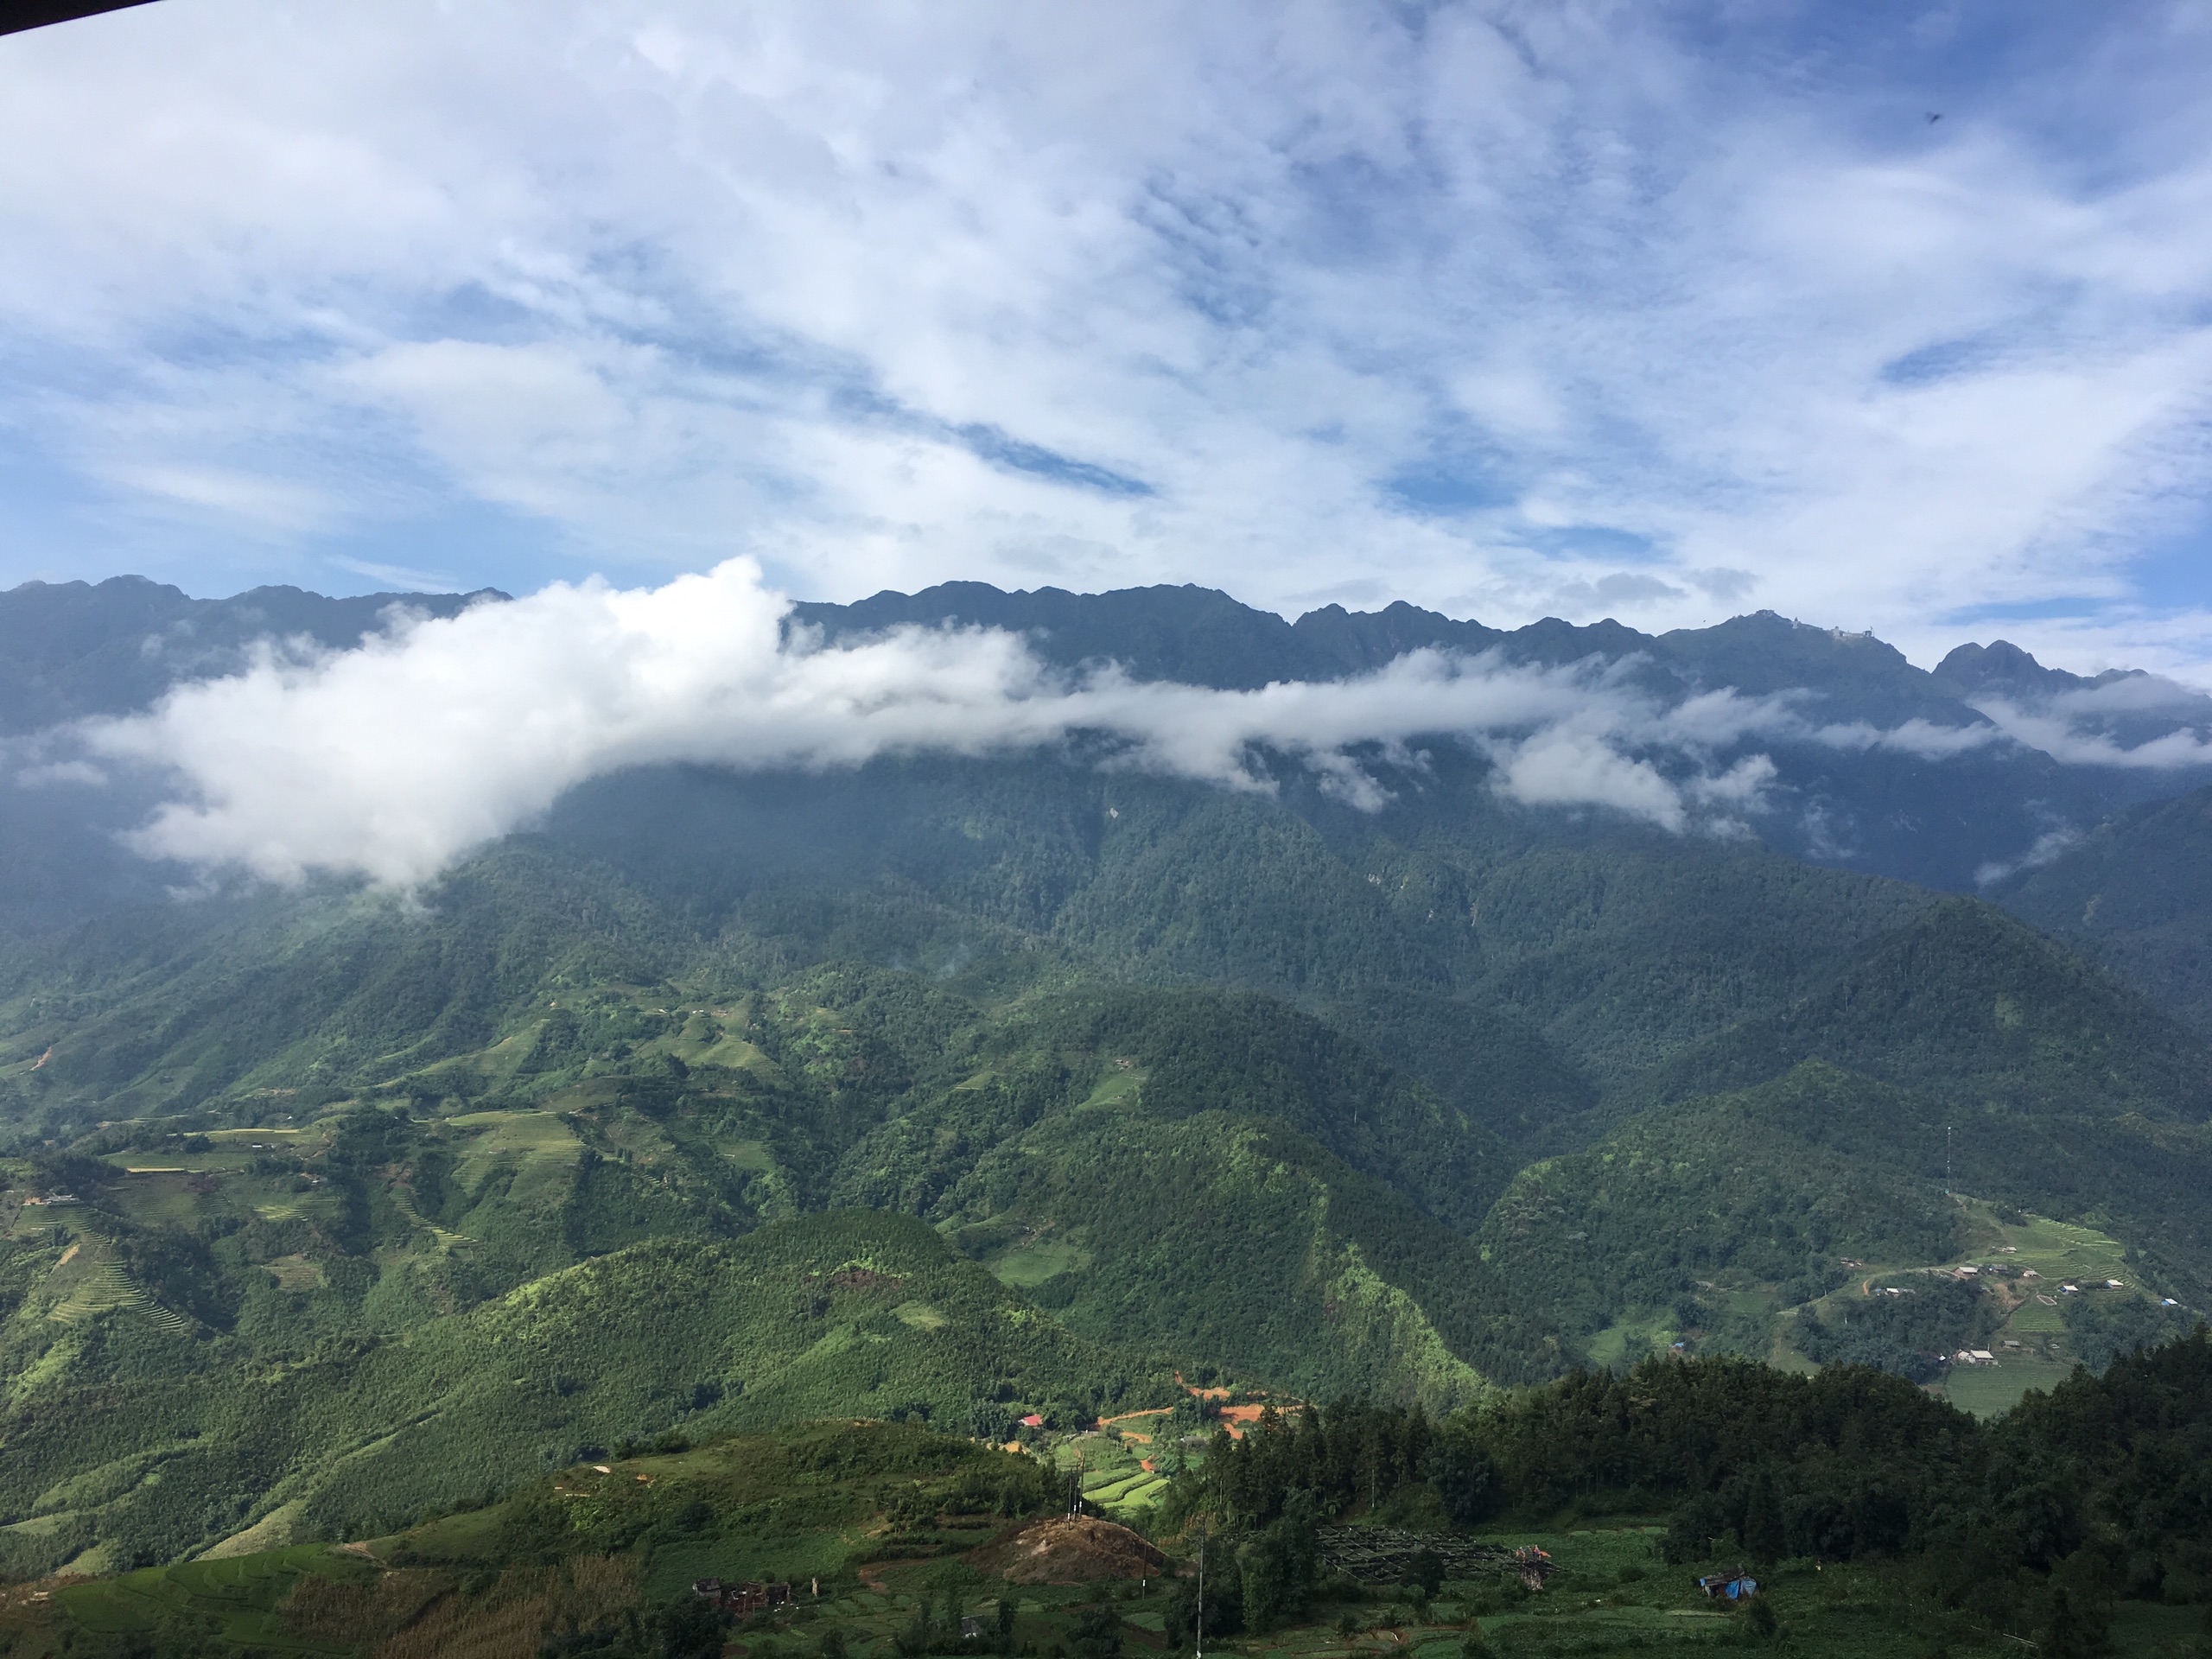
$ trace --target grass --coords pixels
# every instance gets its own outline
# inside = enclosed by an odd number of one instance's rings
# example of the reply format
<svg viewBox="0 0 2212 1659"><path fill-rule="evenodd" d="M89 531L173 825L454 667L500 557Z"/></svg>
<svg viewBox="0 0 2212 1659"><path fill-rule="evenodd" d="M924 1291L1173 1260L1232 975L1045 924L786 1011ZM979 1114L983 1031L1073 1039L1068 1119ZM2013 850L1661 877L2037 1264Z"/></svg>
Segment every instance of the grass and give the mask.
<svg viewBox="0 0 2212 1659"><path fill-rule="evenodd" d="M54 1598L78 1624L91 1631L119 1636L148 1631L182 1617L213 1622L228 1643L296 1653L341 1653L349 1649L301 1641L287 1633L274 1611L304 1574L336 1579L365 1579L375 1573L372 1566L318 1544L137 1572L60 1589Z"/></svg>
<svg viewBox="0 0 2212 1659"><path fill-rule="evenodd" d="M1751 1636L1744 1616L1708 1604L1694 1582L1701 1567L1666 1567L1656 1559L1656 1525L1640 1516L1576 1530L1498 1532L1497 1542L1540 1545L1560 1567L1544 1592L1527 1597L1506 1580L1450 1584L1421 1617L1409 1601L1382 1592L1379 1599L1317 1603L1296 1626L1209 1643L1209 1650L1264 1659L1370 1659L1379 1655L1458 1659L1471 1625L1499 1656L1689 1654L1740 1646ZM1899 1581L1878 1568L1829 1567L1792 1562L1767 1574L1786 1650L1848 1659L1879 1659L1920 1650L1939 1634L1956 1655L1997 1654L2004 1644L1977 1643L1967 1627L1904 1599ZM1128 1649L1160 1644L1166 1586L1020 1588L1017 1639L1046 1652L1067 1641L1076 1614L1105 1599L1121 1617ZM801 1630L810 1639L834 1626L855 1655L888 1652L888 1637L908 1617L905 1606L933 1586L946 1569L938 1563L914 1563L880 1570L888 1597L841 1594ZM2116 1630L2120 1655L2163 1653L2158 1643L2183 1622L2149 1608ZM963 1599L968 1611L986 1611L1004 1587L976 1581Z"/></svg>
<svg viewBox="0 0 2212 1659"><path fill-rule="evenodd" d="M1659 1315L1624 1318L1589 1338L1585 1348L1592 1364L1607 1369L1620 1362L1633 1342L1640 1352L1662 1351L1678 1337L1678 1329Z"/></svg>
<svg viewBox="0 0 2212 1659"><path fill-rule="evenodd" d="M2072 1371L2072 1362L2038 1358L2007 1357L1996 1365L1952 1367L1942 1386L1942 1393L1955 1405L1980 1417L1995 1416L2012 1408L2030 1389L2050 1389Z"/></svg>
<svg viewBox="0 0 2212 1659"><path fill-rule="evenodd" d="M718 1143L715 1149L723 1160L735 1168L755 1173L765 1173L775 1168L775 1160L765 1141L747 1138Z"/></svg>
<svg viewBox="0 0 2212 1659"><path fill-rule="evenodd" d="M1079 1272L1091 1264L1091 1254L1064 1238L1046 1238L1016 1246L984 1259L984 1264L1001 1282L1016 1288L1030 1289L1064 1273Z"/></svg>
<svg viewBox="0 0 2212 1659"><path fill-rule="evenodd" d="M1155 1447L1142 1443L1125 1441L1107 1433L1086 1433L1063 1444L1055 1455L1062 1468L1073 1469L1079 1456L1084 1471L1083 1494L1086 1500L1114 1519L1139 1522L1166 1496L1167 1478L1141 1466Z"/></svg>
<svg viewBox="0 0 2212 1659"><path fill-rule="evenodd" d="M741 1013L718 1018L710 1013L692 1013L678 1034L649 1046L673 1054L690 1065L705 1065L773 1075L775 1069L766 1053L741 1034L746 1022Z"/></svg>
<svg viewBox="0 0 2212 1659"><path fill-rule="evenodd" d="M1083 1103L1084 1107L1105 1107L1130 1103L1140 1094L1147 1076L1141 1069L1113 1064L1107 1067L1090 1095Z"/></svg>

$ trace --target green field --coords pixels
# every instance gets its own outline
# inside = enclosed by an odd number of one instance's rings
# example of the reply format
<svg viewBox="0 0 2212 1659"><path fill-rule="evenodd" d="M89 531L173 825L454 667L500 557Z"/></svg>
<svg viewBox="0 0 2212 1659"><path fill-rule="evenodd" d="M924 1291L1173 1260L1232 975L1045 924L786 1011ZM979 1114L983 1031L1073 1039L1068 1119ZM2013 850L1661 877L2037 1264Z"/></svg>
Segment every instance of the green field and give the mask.
<svg viewBox="0 0 2212 1659"><path fill-rule="evenodd" d="M1119 1521L1141 1522L1165 1497L1168 1484L1166 1476L1142 1469L1143 1460L1166 1452L1164 1439L1157 1437L1151 1444L1121 1439L1108 1433L1090 1433L1069 1438L1058 1449L1057 1462L1064 1471L1082 1467L1082 1496L1098 1510ZM1170 1418L1147 1418L1145 1422L1166 1424ZM1189 1459L1195 1463L1202 1454L1192 1452Z"/></svg>
<svg viewBox="0 0 2212 1659"><path fill-rule="evenodd" d="M1092 1261L1092 1255L1066 1239L1049 1238L1014 1247L986 1260L986 1264L1002 1282L1017 1288L1032 1288L1063 1274L1080 1271Z"/></svg>
<svg viewBox="0 0 2212 1659"><path fill-rule="evenodd" d="M1541 1592L1531 1595L1507 1578L1448 1582L1431 1602L1387 1592L1317 1599L1300 1620L1265 1633L1213 1638L1209 1649L1259 1659L1370 1659L1381 1654L1459 1659L1471 1638L1501 1656L1622 1655L1732 1649L1751 1638L1748 1615L1707 1602L1694 1580L1729 1562L1667 1567L1657 1559L1658 1524L1630 1517L1563 1530L1514 1529L1485 1535L1500 1544L1542 1548L1558 1566ZM748 1639L785 1635L813 1648L834 1630L853 1656L888 1656L920 1608L955 1597L960 1612L991 1619L1002 1596L1017 1605L1016 1640L1044 1651L1070 1641L1081 1620L1107 1608L1129 1648L1158 1644L1174 1585L1006 1586L966 1565L963 1553L988 1530L941 1527L929 1535L931 1560L879 1561L861 1573L849 1529L802 1526L782 1541L736 1539L657 1548L645 1576L609 1580L645 1603L681 1594L692 1576L789 1580L803 1590L798 1607L763 1621ZM55 1599L70 1620L87 1631L117 1636L200 1625L229 1646L283 1653L341 1654L362 1649L300 1635L285 1612L302 1577L365 1586L380 1575L376 1565L320 1547L304 1547L228 1561L152 1570L62 1591ZM2017 1641L1978 1635L1973 1622L1926 1601L1899 1574L1879 1568L1796 1562L1761 1573L1782 1649L1834 1659L1885 1659L1942 1644L1961 1656L2021 1650ZM377 1546L389 1604L429 1605L428 1625L440 1605L428 1595L402 1596L400 1581L439 1571L404 1564L419 1554L466 1560L487 1531L463 1516ZM2189 1608L2130 1605L2113 1626L2113 1653L2124 1659L2194 1654L2196 1619ZM666 1459L622 1466L602 1484L645 1471L671 1482L708 1472L705 1459ZM0 1613L26 1652L55 1631L18 1613ZM448 1617L457 1644L498 1624L489 1606L474 1624ZM589 1471L573 1488L588 1491Z"/></svg>
<svg viewBox="0 0 2212 1659"><path fill-rule="evenodd" d="M212 1629L226 1644L283 1652L326 1654L348 1652L350 1646L307 1639L289 1630L276 1610L304 1576L342 1582L365 1582L378 1574L372 1564L321 1544L251 1555L145 1570L59 1590L54 1599L84 1630L104 1634L124 1634L189 1624Z"/></svg>

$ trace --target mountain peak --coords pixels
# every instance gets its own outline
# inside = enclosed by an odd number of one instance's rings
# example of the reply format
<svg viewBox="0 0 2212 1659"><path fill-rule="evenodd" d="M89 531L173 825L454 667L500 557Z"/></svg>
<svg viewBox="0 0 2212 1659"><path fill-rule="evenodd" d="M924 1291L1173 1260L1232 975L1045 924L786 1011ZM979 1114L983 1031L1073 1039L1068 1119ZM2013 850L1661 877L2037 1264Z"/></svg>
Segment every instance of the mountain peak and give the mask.
<svg viewBox="0 0 2212 1659"><path fill-rule="evenodd" d="M2087 683L2080 677L2041 664L2030 652L2000 638L1986 646L1970 642L1957 646L1934 669L1934 677L1964 693L2031 691L2044 695Z"/></svg>

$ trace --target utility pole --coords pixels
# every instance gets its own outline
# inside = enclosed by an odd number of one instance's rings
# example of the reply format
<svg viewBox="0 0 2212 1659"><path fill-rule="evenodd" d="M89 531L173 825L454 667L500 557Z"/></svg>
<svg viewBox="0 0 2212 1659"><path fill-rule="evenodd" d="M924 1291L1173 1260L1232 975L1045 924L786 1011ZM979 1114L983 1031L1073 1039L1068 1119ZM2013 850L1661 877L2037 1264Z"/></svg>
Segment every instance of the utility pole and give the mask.
<svg viewBox="0 0 2212 1659"><path fill-rule="evenodd" d="M1203 1513L1200 1517L1200 1528L1195 1651L1194 1659L1203 1659L1203 1637L1205 1602L1205 1567L1206 1523Z"/></svg>
<svg viewBox="0 0 2212 1659"><path fill-rule="evenodd" d="M1946 1124L1946 1159L1945 1191L1947 1196L1953 1196L1952 1126Z"/></svg>

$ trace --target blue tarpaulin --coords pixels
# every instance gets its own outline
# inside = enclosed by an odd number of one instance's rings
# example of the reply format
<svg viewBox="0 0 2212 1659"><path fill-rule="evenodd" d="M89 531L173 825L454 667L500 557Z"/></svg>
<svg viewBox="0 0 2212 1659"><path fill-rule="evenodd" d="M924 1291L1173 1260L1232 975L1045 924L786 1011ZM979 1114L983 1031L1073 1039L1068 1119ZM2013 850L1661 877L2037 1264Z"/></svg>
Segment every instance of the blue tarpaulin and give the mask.
<svg viewBox="0 0 2212 1659"><path fill-rule="evenodd" d="M1709 1599L1725 1598L1732 1601L1748 1599L1758 1592L1758 1587L1757 1581L1747 1574L1740 1573L1733 1575L1709 1575L1701 1578L1697 1581Z"/></svg>

